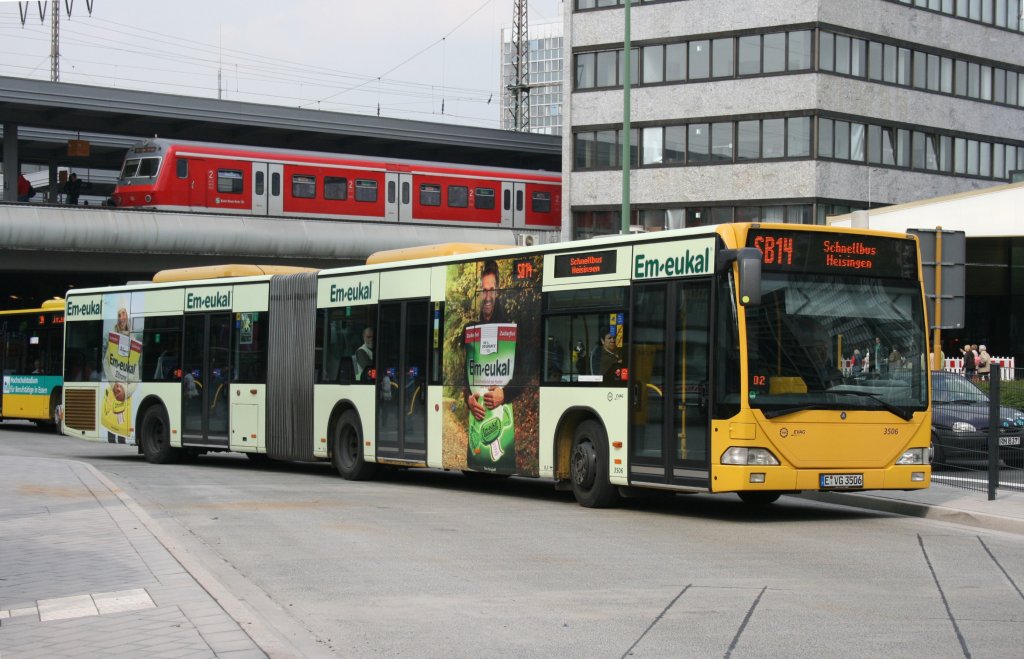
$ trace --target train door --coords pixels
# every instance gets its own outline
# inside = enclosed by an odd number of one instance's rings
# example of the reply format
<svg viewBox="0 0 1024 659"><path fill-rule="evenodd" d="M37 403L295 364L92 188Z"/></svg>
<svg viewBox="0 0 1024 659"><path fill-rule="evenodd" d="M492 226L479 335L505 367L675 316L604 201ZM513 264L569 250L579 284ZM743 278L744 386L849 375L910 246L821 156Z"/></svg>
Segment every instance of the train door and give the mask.
<svg viewBox="0 0 1024 659"><path fill-rule="evenodd" d="M521 227L525 225L525 183L502 181L502 217L500 226L505 227Z"/></svg>
<svg viewBox="0 0 1024 659"><path fill-rule="evenodd" d="M210 163L204 159L190 158L188 162L188 207L201 209L207 207L207 191L216 189L216 173L211 167Z"/></svg>
<svg viewBox="0 0 1024 659"><path fill-rule="evenodd" d="M268 164L260 162L252 162L252 215L267 215L268 187Z"/></svg>
<svg viewBox="0 0 1024 659"><path fill-rule="evenodd" d="M185 316L185 331L182 353L182 445L228 448L229 438L229 395L231 367L230 361L231 331L231 313L215 313L191 314Z"/></svg>
<svg viewBox="0 0 1024 659"><path fill-rule="evenodd" d="M386 196L385 199L385 221L400 221L400 178L402 175L396 172L386 172L385 177ZM407 193L406 198L409 198Z"/></svg>
<svg viewBox="0 0 1024 659"><path fill-rule="evenodd" d="M386 187L386 206L385 219L389 221L408 221L413 218L412 203L412 174L404 173L390 172L385 175Z"/></svg>
<svg viewBox="0 0 1024 659"><path fill-rule="evenodd" d="M429 300L424 299L380 303L377 339L378 362L377 383L377 419L378 427L376 453L378 457L418 462L426 462L426 393L428 348L431 337L429 321Z"/></svg>
<svg viewBox="0 0 1024 659"><path fill-rule="evenodd" d="M279 163L268 163L267 167L269 183L268 187L267 204L267 214L274 216L280 216L284 214L283 201L283 164Z"/></svg>
<svg viewBox="0 0 1024 659"><path fill-rule="evenodd" d="M707 279L633 284L631 312L633 325L631 345L630 387L630 481L692 487L706 489L710 487L708 389L711 285Z"/></svg>

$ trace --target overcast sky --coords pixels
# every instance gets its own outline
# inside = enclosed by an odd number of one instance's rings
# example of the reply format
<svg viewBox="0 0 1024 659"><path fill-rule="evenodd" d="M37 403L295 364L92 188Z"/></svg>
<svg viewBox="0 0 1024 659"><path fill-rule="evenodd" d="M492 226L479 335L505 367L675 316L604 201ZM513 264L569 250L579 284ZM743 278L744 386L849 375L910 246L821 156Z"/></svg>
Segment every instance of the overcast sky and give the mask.
<svg viewBox="0 0 1024 659"><path fill-rule="evenodd" d="M223 99L369 114L413 119L499 128L499 50L501 29L512 25L513 0L221 0L94 0L91 17L84 0L75 0L70 20L61 0L60 81L66 82L217 98L219 69ZM50 18L41 23L36 0L28 2L28 18L23 28L17 1L0 0L0 75L46 80L50 79ZM529 0L529 23L562 22L563 0Z"/></svg>

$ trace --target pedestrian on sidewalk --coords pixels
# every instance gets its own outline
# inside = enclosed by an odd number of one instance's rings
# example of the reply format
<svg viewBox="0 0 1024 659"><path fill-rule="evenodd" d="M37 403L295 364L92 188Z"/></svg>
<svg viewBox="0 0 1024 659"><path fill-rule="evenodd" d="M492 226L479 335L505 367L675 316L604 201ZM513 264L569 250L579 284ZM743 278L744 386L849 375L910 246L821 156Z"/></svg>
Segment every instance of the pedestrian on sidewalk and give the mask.
<svg viewBox="0 0 1024 659"><path fill-rule="evenodd" d="M979 346L977 365L978 375L981 380L986 381L989 379L991 368L991 357L987 350L986 345L983 344Z"/></svg>

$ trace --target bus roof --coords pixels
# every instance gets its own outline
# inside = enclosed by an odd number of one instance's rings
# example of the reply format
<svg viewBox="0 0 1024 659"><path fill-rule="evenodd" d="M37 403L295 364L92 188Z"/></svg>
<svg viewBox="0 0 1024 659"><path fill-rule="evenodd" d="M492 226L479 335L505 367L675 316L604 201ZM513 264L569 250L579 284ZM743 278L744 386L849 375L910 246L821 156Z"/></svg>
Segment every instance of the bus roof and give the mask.
<svg viewBox="0 0 1024 659"><path fill-rule="evenodd" d="M308 272L317 272L318 269L296 266L263 265L245 264L226 264L222 265L201 266L163 270L156 273L151 280L155 283L167 283L171 282L251 276L292 274Z"/></svg>
<svg viewBox="0 0 1024 659"><path fill-rule="evenodd" d="M29 308L8 310L0 310L0 315L9 315L29 313L34 313L43 311L47 312L62 311L65 309L65 300L62 298L53 298L43 302L40 307Z"/></svg>
<svg viewBox="0 0 1024 659"><path fill-rule="evenodd" d="M448 256L504 249L509 249L511 245L506 245L471 243L453 243L429 245L378 251L372 254L366 259L366 264L370 265L427 258Z"/></svg>

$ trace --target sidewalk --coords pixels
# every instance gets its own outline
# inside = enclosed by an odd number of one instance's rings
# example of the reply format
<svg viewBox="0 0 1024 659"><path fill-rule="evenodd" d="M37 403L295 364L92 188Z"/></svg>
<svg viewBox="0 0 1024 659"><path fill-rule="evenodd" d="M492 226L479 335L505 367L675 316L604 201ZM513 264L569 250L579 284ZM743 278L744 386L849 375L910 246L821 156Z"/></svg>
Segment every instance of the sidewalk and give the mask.
<svg viewBox="0 0 1024 659"><path fill-rule="evenodd" d="M0 657L7 659L30 657L235 657L296 656L273 639L258 646L249 633L261 634L250 621L248 634L236 621L251 618L237 613L245 606L207 577L202 585L193 574L206 573L182 562L168 551L147 514L103 475L87 464L64 460L6 457L0 462Z"/></svg>
<svg viewBox="0 0 1024 659"><path fill-rule="evenodd" d="M1010 492L1003 490L997 492L996 499L989 501L986 492L966 490L933 483L929 489L913 491L875 491L867 493L805 493L798 496L817 501L863 508L909 516L925 517L929 519L996 531L1024 534L1024 494Z"/></svg>

